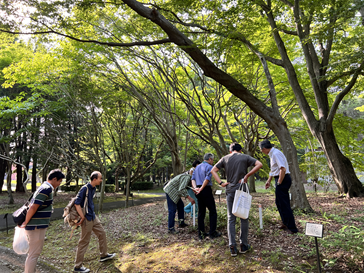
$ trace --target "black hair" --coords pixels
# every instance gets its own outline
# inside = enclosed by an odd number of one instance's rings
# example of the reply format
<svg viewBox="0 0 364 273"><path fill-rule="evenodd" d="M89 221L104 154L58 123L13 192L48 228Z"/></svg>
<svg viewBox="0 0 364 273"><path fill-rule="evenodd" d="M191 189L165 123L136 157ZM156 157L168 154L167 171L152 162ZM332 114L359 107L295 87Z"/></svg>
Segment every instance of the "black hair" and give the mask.
<svg viewBox="0 0 364 273"><path fill-rule="evenodd" d="M231 144L229 148L229 151L238 151L238 152L242 150L242 146L239 144L235 142Z"/></svg>
<svg viewBox="0 0 364 273"><path fill-rule="evenodd" d="M269 140L265 140L259 143L259 147L262 149L264 148L271 149L273 147Z"/></svg>
<svg viewBox="0 0 364 273"><path fill-rule="evenodd" d="M192 164L192 165L194 168L201 163L199 160L195 160Z"/></svg>
<svg viewBox="0 0 364 273"><path fill-rule="evenodd" d="M65 176L61 171L60 169L56 169L52 170L49 172L47 180L52 180L53 178L57 178L57 181L65 178Z"/></svg>

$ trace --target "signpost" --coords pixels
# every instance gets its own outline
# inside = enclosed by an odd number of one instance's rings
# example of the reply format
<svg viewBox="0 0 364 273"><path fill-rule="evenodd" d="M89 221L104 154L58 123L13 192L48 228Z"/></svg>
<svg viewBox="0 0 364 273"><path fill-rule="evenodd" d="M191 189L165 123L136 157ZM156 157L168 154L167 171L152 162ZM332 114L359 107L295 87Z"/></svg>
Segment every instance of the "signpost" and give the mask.
<svg viewBox="0 0 364 273"><path fill-rule="evenodd" d="M220 197L222 193L222 190L216 190L215 194L219 196L219 204L220 202Z"/></svg>
<svg viewBox="0 0 364 273"><path fill-rule="evenodd" d="M317 254L318 270L319 268L318 272L321 273L321 266L319 256L319 252L317 238L323 238L323 225L321 224L310 223L306 223L306 230L305 235L315 237L316 250Z"/></svg>

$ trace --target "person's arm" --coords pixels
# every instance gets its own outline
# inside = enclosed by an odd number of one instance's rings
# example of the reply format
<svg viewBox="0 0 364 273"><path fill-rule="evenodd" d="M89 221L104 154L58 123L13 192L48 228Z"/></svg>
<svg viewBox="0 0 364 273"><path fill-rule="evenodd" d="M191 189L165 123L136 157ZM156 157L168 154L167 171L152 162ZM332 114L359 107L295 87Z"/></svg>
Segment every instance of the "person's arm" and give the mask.
<svg viewBox="0 0 364 273"><path fill-rule="evenodd" d="M192 188L196 189L196 181L193 179L191 180Z"/></svg>
<svg viewBox="0 0 364 273"><path fill-rule="evenodd" d="M270 183L273 177L271 176L270 175L265 185L265 189L268 189L270 187Z"/></svg>
<svg viewBox="0 0 364 273"><path fill-rule="evenodd" d="M85 200L86 196L87 189L87 185L86 187L82 187L77 196L77 198L74 205L78 213L81 218L81 220L75 224L78 226L80 226L83 222L85 220L85 216L82 210L81 204L83 204ZM87 203L86 205L88 205Z"/></svg>
<svg viewBox="0 0 364 273"><path fill-rule="evenodd" d="M248 182L248 178L259 170L263 165L260 161L256 160L255 163L254 168L249 172L245 175L243 181L239 182L242 183L240 182L246 183Z"/></svg>
<svg viewBox="0 0 364 273"><path fill-rule="evenodd" d="M286 173L286 169L285 167L281 167L280 169L279 176L277 183L279 185L281 184L284 178Z"/></svg>
<svg viewBox="0 0 364 273"><path fill-rule="evenodd" d="M206 179L205 179L201 187L196 189L196 195L200 193L203 189L203 188L207 186L207 185L210 181Z"/></svg>
<svg viewBox="0 0 364 273"><path fill-rule="evenodd" d="M214 166L211 171L211 173L212 175L220 186L225 187L229 184L228 182L222 183L222 182L218 174L216 173L220 170L215 166Z"/></svg>
<svg viewBox="0 0 364 273"><path fill-rule="evenodd" d="M81 218L81 220L75 224L78 226L80 226L82 224L85 219L85 215L83 213L82 209L80 205L75 204L75 207L77 211Z"/></svg>
<svg viewBox="0 0 364 273"><path fill-rule="evenodd" d="M190 196L188 194L187 199L189 199L189 200L193 206L194 203L195 205L195 200Z"/></svg>
<svg viewBox="0 0 364 273"><path fill-rule="evenodd" d="M20 227L22 228L26 228L25 227L34 215L40 206L40 204L35 204L33 203L30 207L27 212L25 221L24 221Z"/></svg>

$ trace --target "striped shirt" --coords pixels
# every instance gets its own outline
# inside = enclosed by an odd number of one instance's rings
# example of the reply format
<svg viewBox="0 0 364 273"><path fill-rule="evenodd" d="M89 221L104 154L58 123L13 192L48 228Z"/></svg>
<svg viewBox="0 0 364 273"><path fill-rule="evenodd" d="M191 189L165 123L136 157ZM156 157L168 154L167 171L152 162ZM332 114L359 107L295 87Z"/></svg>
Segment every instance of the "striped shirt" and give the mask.
<svg viewBox="0 0 364 273"><path fill-rule="evenodd" d="M168 195L175 204L177 204L180 198L189 196L186 188L189 184L191 180L191 175L184 173L179 175L178 175L168 182L166 186L163 189Z"/></svg>
<svg viewBox="0 0 364 273"><path fill-rule="evenodd" d="M33 195L32 199L29 205L36 204L40 205L38 209L29 222L25 228L27 230L33 230L36 228L47 228L49 224L51 215L53 211L53 205L52 207L53 199L53 192L54 188L50 183L44 182L37 190Z"/></svg>

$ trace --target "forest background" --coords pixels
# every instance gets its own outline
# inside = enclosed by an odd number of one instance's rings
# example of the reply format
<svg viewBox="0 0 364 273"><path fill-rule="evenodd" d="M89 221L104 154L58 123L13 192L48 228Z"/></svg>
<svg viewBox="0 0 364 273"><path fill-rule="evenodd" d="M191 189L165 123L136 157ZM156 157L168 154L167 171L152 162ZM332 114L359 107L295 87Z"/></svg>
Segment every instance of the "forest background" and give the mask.
<svg viewBox="0 0 364 273"><path fill-rule="evenodd" d="M202 159L203 153L212 152L219 158L228 154L228 145L235 140L243 145L243 152L261 160L265 165L258 177L266 178L269 170L268 161L259 151L258 142L269 138L287 157L293 178L292 197L293 207L312 212L303 185L307 180L324 185L335 183L339 193L350 197L363 196L362 171L364 163L363 150L363 50L364 10L362 1L158 1L153 3L133 1L14 1L1 1L1 38L0 66L1 70L0 129L0 191L5 177L9 186L12 169L11 165L15 163L17 176L16 191L25 191L24 182L31 181L31 191L36 189L37 175L44 181L48 170L61 167L67 174L67 183L85 182L91 170L100 170L106 178L101 188L101 207L106 183L119 185L124 180L126 197L134 183L145 181L162 184L173 175L189 169L193 160ZM26 176L24 170L32 166L30 181ZM255 189L253 177L249 182L251 191ZM8 189L10 204L13 197Z"/></svg>

